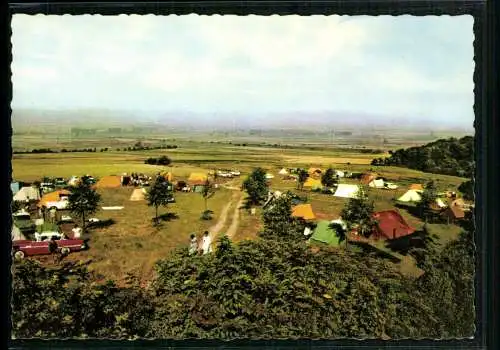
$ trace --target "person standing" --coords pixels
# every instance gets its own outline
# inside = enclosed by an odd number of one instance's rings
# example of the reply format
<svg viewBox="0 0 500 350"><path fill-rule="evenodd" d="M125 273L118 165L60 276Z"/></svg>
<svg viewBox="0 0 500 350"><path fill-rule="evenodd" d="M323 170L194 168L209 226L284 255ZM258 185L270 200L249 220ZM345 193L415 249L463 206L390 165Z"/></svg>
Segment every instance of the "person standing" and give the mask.
<svg viewBox="0 0 500 350"><path fill-rule="evenodd" d="M79 239L81 238L81 234L82 230L76 223L74 227L72 230L73 235L73 239Z"/></svg>
<svg viewBox="0 0 500 350"><path fill-rule="evenodd" d="M202 241L202 248L203 254L211 253L212 251L211 242L212 244L211 238L208 231L205 231L204 234Z"/></svg>
<svg viewBox="0 0 500 350"><path fill-rule="evenodd" d="M189 254L192 255L196 254L196 253L198 249L198 239L197 239L195 234L194 233L190 235L190 241L189 250Z"/></svg>
<svg viewBox="0 0 500 350"><path fill-rule="evenodd" d="M57 211L56 208L52 208L49 210L51 222L54 223L55 223L56 219L56 215Z"/></svg>

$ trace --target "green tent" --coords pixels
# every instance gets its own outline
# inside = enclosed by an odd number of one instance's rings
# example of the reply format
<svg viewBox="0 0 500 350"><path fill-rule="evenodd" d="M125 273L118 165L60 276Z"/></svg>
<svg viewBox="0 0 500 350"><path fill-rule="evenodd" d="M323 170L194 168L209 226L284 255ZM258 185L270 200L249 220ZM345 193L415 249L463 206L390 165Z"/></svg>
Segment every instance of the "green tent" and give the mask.
<svg viewBox="0 0 500 350"><path fill-rule="evenodd" d="M330 221L319 221L314 231L312 237L311 235L311 240L328 244L329 245L336 246L340 245L339 237L334 229L330 228Z"/></svg>

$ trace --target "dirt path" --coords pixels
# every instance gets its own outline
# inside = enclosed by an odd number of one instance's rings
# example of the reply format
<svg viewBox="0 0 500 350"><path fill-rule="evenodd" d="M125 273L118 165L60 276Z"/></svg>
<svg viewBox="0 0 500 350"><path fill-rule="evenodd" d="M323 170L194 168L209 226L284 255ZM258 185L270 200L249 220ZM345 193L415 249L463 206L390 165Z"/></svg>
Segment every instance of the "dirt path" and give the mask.
<svg viewBox="0 0 500 350"><path fill-rule="evenodd" d="M234 209L234 213L233 215L232 222L226 234L230 238L232 238L235 234L238 228L239 224L239 220L240 208L243 205L244 199L240 192L240 199L236 205Z"/></svg>
<svg viewBox="0 0 500 350"><path fill-rule="evenodd" d="M223 210L222 211L216 224L209 229L210 234L217 234L221 231L225 224L226 223L229 210L235 199L238 193L234 193L232 198L230 202L224 206Z"/></svg>

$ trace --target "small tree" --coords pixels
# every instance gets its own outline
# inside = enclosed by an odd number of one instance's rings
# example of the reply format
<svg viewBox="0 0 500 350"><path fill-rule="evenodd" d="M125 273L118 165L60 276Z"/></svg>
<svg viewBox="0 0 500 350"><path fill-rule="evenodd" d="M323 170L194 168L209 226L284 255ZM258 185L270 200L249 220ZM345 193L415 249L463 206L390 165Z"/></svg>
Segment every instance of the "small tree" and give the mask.
<svg viewBox="0 0 500 350"><path fill-rule="evenodd" d="M458 188L458 189L463 195L463 198L467 200L474 200L474 185L472 180L470 180L463 182Z"/></svg>
<svg viewBox="0 0 500 350"><path fill-rule="evenodd" d="M363 236L368 237L371 233L376 222L373 217L374 209L373 201L369 201L368 197L364 189L360 188L357 194L356 198L350 198L341 212L341 217L346 223L349 232L350 231L355 228Z"/></svg>
<svg viewBox="0 0 500 350"><path fill-rule="evenodd" d="M304 184L309 176L308 172L306 170L302 169L301 168L298 172L297 185L299 190L303 190L303 188Z"/></svg>
<svg viewBox="0 0 500 350"><path fill-rule="evenodd" d="M205 210L206 212L208 209L207 202L209 197L212 192L212 186L208 178L207 179L204 184L204 186L201 193L203 198L204 198Z"/></svg>
<svg viewBox="0 0 500 350"><path fill-rule="evenodd" d="M330 188L337 184L338 182L334 169L333 170L330 166L322 176L321 181L322 185L327 188Z"/></svg>
<svg viewBox="0 0 500 350"><path fill-rule="evenodd" d="M253 205L257 205L261 203L266 197L268 193L268 186L265 175L266 175L265 171L261 168L255 169L243 183L243 189L247 191L248 197L248 204Z"/></svg>
<svg viewBox="0 0 500 350"><path fill-rule="evenodd" d="M345 246L347 249L348 245L348 231L339 223L332 223L329 225L331 229L335 231L337 236L339 237L339 242L341 242L345 240Z"/></svg>
<svg viewBox="0 0 500 350"><path fill-rule="evenodd" d="M437 189L434 181L431 181L426 184L422 193L420 202L418 203L418 207L422 216L423 216L426 223L432 211L432 206L436 203L437 195Z"/></svg>
<svg viewBox="0 0 500 350"><path fill-rule="evenodd" d="M154 221L157 225L158 221L158 207L161 206L167 207L169 200L172 196L171 191L171 185L165 178L161 176L157 176L154 183L150 188L146 195L146 199L148 200L148 206L155 206L155 216Z"/></svg>
<svg viewBox="0 0 500 350"><path fill-rule="evenodd" d="M282 238L291 238L295 239L302 238L304 229L305 228L297 218L292 217L292 194L288 192L275 200L270 208L264 211L263 216L264 231L261 234L262 237L275 238L279 237Z"/></svg>
<svg viewBox="0 0 500 350"><path fill-rule="evenodd" d="M86 232L86 217L91 214L95 213L101 200L101 195L95 191L88 183L81 181L75 186L71 187L69 196L68 201L68 208L70 212L75 214L81 218L82 224L82 232Z"/></svg>

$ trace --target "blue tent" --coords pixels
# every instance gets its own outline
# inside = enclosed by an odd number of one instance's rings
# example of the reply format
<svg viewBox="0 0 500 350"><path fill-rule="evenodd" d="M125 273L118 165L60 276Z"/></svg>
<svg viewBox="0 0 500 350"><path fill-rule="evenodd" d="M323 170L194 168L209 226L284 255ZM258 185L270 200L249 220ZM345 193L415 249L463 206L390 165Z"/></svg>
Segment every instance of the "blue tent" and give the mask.
<svg viewBox="0 0 500 350"><path fill-rule="evenodd" d="M14 196L17 192L19 192L20 188L21 188L21 184L18 182L12 182L10 185L11 190Z"/></svg>

